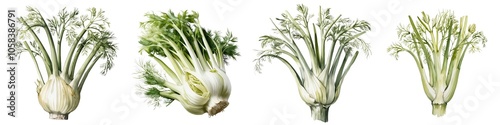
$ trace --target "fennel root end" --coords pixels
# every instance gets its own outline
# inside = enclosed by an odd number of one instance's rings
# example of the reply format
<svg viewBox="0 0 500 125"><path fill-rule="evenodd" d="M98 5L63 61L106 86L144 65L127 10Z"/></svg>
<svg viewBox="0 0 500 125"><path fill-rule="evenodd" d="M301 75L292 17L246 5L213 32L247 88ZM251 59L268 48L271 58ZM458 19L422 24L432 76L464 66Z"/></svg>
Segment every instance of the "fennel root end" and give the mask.
<svg viewBox="0 0 500 125"><path fill-rule="evenodd" d="M433 116L434 115L438 117L440 117L446 114L446 108L447 104L445 103L443 104L432 104L433 111L432 109Z"/></svg>
<svg viewBox="0 0 500 125"><path fill-rule="evenodd" d="M311 117L315 120L319 120L323 122L328 122L328 115L329 107L331 106L327 105L323 105L319 104L321 105L312 105L310 106L311 112Z"/></svg>
<svg viewBox="0 0 500 125"><path fill-rule="evenodd" d="M68 119L68 115L70 114L66 114L54 113L49 113L49 117L50 119L59 120L67 120Z"/></svg>

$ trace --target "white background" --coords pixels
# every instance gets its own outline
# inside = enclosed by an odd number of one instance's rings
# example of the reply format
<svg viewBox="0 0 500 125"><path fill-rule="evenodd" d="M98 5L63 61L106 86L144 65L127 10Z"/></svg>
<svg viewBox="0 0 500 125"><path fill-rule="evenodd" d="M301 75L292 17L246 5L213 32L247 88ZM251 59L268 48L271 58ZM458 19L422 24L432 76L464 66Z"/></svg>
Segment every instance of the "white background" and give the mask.
<svg viewBox="0 0 500 125"><path fill-rule="evenodd" d="M148 0L116 2L97 0L76 1L50 0L4 0L2 3L4 14L1 21L1 34L6 34L6 11L8 7L18 8L18 15L26 15L25 6L34 6L46 12L54 14L63 7L80 9L82 14L90 7L102 8L111 23L111 29L115 34L119 49L114 68L105 76L99 75L97 65L88 78L83 90L79 107L70 114L68 121L50 120L47 113L38 105L34 82L36 77L33 63L26 53L19 62L17 118L8 117L5 109L1 110L0 121L2 125L20 124L75 125L136 125L140 124L185 125L305 125L318 124L352 125L369 124L403 125L500 125L500 72L498 54L500 54L498 15L499 8L495 2L488 0L449 1L381 0L375 1L365 0L300 1L277 0L273 1L267 0L250 1L236 0L185 0L181 1L167 0ZM141 33L138 22L145 21L144 14L148 12L168 11L170 9L175 11L184 10L194 10L199 12L202 25L210 29L224 31L228 28L239 40L238 44L241 55L236 61L230 61L227 71L233 87L229 107L223 112L213 117L206 115L192 115L185 111L179 103L175 102L168 107L155 108L146 103L145 99L136 95L140 81L136 78L137 62L145 57L138 54L138 37ZM325 8L331 8L334 15L341 14L345 17L363 19L371 23L373 30L365 36L365 40L371 43L372 55L359 57L344 81L340 98L330 109L328 124L312 120L309 108L299 97L296 85L287 69L280 63L266 63L262 75L254 72L255 49L259 49L260 45L258 41L259 36L271 33L272 25L269 19L277 17L286 10L295 13L295 8L298 3L303 3L310 7L311 12L316 12L319 5ZM439 10L453 9L456 16L469 15L469 22L477 23L477 29L484 32L489 41L483 51L466 55L462 68L460 79L454 98L449 102L446 117L436 118L431 113L431 104L422 91L418 71L409 55L403 53L397 61L386 52L386 48L397 40L396 28L401 22L408 24L407 15L419 15L422 10L434 16ZM2 98L7 96L7 73L2 71L2 88L0 92ZM4 57L5 48L3 44L0 50ZM4 40L7 35L1 35Z"/></svg>

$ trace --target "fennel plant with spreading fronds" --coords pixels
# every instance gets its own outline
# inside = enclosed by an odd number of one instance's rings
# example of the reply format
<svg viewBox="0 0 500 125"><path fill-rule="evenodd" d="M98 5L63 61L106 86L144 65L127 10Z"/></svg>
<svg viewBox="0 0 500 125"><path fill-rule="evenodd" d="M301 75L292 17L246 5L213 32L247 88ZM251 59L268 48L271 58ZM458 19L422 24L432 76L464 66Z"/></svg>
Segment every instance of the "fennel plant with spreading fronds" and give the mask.
<svg viewBox="0 0 500 125"><path fill-rule="evenodd" d="M22 25L19 31L19 39L17 46L20 53L27 52L34 62L38 76L36 81L38 97L39 102L43 109L50 114L50 119L58 119L67 120L69 114L77 108L80 100L80 94L87 78L96 63L100 60L106 61L100 66L102 69L101 74L105 75L113 66L113 60L116 56L117 45L111 41L113 38L113 33L108 30L110 24L104 15L104 11L93 8L88 9L88 14L82 15L77 9L70 11L63 9L55 16L46 19L39 10L31 7L27 7L28 15L24 17L20 17L19 20ZM65 50L61 48L65 45L69 45L71 49ZM66 54L66 59L62 58L62 54ZM77 63L79 60L84 62ZM43 67L46 71L42 72Z"/></svg>
<svg viewBox="0 0 500 125"><path fill-rule="evenodd" d="M388 48L388 52L392 55L398 58L400 52L406 52L412 56L419 71L422 86L427 97L432 103L432 114L439 117L445 115L447 103L452 99L456 89L463 60L467 51L474 52L479 51L481 47L484 47L487 40L482 31L476 31L476 24L468 24L468 16L463 16L457 21L452 11L442 11L432 18L427 14L422 11L422 15L415 18L409 17L409 24L405 25L401 25L398 29L399 43L395 43Z"/></svg>

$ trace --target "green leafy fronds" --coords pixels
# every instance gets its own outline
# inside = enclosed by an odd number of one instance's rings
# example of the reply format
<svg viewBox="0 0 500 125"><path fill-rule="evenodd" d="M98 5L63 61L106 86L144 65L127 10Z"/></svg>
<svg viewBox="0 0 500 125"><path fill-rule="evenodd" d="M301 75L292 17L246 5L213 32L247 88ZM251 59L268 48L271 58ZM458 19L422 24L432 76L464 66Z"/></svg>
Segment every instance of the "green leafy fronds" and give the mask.
<svg viewBox="0 0 500 125"><path fill-rule="evenodd" d="M214 55L218 58L222 58L225 62L228 58L234 59L239 55L235 42L238 40L228 31L224 37L218 32L211 31L204 28L200 29L198 27L198 12L181 11L178 15L171 11L167 12L168 13L163 12L160 14L147 13L148 21L144 22L141 22L141 27L146 29L144 34L139 42L143 46L143 50L149 54L158 55L163 57L167 56L162 48L164 48L172 53L181 53L188 58L195 55L190 55L186 46L187 42L194 47L191 49L199 48L201 49L200 54L208 60L209 58L209 54L205 49L210 49ZM177 54L172 54L173 58L180 59ZM205 46L203 39L207 40L209 46ZM176 31L175 27L179 28L180 31ZM176 46L180 51L175 51ZM205 38L201 37L203 32ZM184 40L182 36L186 36ZM167 41L169 42L162 42Z"/></svg>
<svg viewBox="0 0 500 125"><path fill-rule="evenodd" d="M139 74L139 77L137 78L143 79L144 83L148 85L164 86L163 85L166 80L161 74L161 72L160 72L155 69L155 65L154 65L149 61L142 64L140 64L142 69L138 74Z"/></svg>
<svg viewBox="0 0 500 125"><path fill-rule="evenodd" d="M152 104L153 106L158 107L162 105L163 104L167 106L172 103L174 99L163 96L160 94L162 91L174 93L178 94L179 93L173 91L166 86L166 82L167 82L166 78L164 77L162 73L155 69L155 65L148 61L144 63L140 62L141 71L137 72L138 76L137 78L142 79L145 85L139 85L140 91L143 94L147 97L148 97L148 103Z"/></svg>
<svg viewBox="0 0 500 125"><path fill-rule="evenodd" d="M98 55L102 55L101 58L102 59L106 61L100 66L102 69L100 73L104 75L106 75L108 72L114 65L113 61L116 56L117 56L116 54L117 48L118 50L117 43L110 42L109 40L114 38L112 33L109 31L103 31L99 37L95 39L98 41L102 47L98 52Z"/></svg>
<svg viewBox="0 0 500 125"><path fill-rule="evenodd" d="M311 23L311 19L315 16L310 14L308 8L303 5L298 5L297 9L300 14L294 17L288 12L283 13L281 18L276 18L275 28L273 29L277 35L265 35L260 37L261 45L264 49L259 52L260 57L257 61L256 69L259 71L262 65L261 61L269 60L269 56L261 56L269 54L292 59L294 60L289 62L297 62L300 67L309 67L318 66L319 70L324 69L337 57L343 56L341 55L335 55L336 50L344 46L342 50L346 53L354 54L354 52L347 52L355 50L356 51L361 50L368 54L370 53L369 46L360 36L371 29L368 22L361 20L354 20L347 18L342 18L341 16L335 17L330 14L330 9L321 9L315 23ZM305 55L302 54L309 54L311 59L310 61L311 65L304 60ZM302 42L306 45L307 49L301 50L299 48L300 42Z"/></svg>
<svg viewBox="0 0 500 125"><path fill-rule="evenodd" d="M149 101L147 102L156 107L159 107L163 105L167 106L171 104L174 100L175 99L168 98L161 96L161 92L158 88L154 87L150 87L152 88L142 88L144 92L144 95L148 96Z"/></svg>

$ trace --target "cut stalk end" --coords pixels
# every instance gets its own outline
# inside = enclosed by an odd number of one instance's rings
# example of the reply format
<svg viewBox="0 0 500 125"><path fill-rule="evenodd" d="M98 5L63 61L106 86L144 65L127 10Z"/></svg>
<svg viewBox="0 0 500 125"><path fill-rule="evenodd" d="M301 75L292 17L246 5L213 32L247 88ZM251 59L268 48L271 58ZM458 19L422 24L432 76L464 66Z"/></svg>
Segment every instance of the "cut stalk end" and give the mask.
<svg viewBox="0 0 500 125"><path fill-rule="evenodd" d="M331 106L327 105L323 105L319 104L321 105L314 105L310 106L311 112L311 116L314 120L318 120L324 122L328 122L328 115L329 107Z"/></svg>
<svg viewBox="0 0 500 125"><path fill-rule="evenodd" d="M213 106L208 110L208 114L209 116L213 116L224 110L229 104L228 101L223 100L221 101L220 101Z"/></svg>
<svg viewBox="0 0 500 125"><path fill-rule="evenodd" d="M49 117L50 119L59 120L67 120L68 119L68 115L70 114L66 114L54 113L49 113Z"/></svg>
<svg viewBox="0 0 500 125"><path fill-rule="evenodd" d="M446 108L447 104L445 103L443 104L432 104L433 111L432 109L433 115L434 115L438 117L440 117L446 114Z"/></svg>

